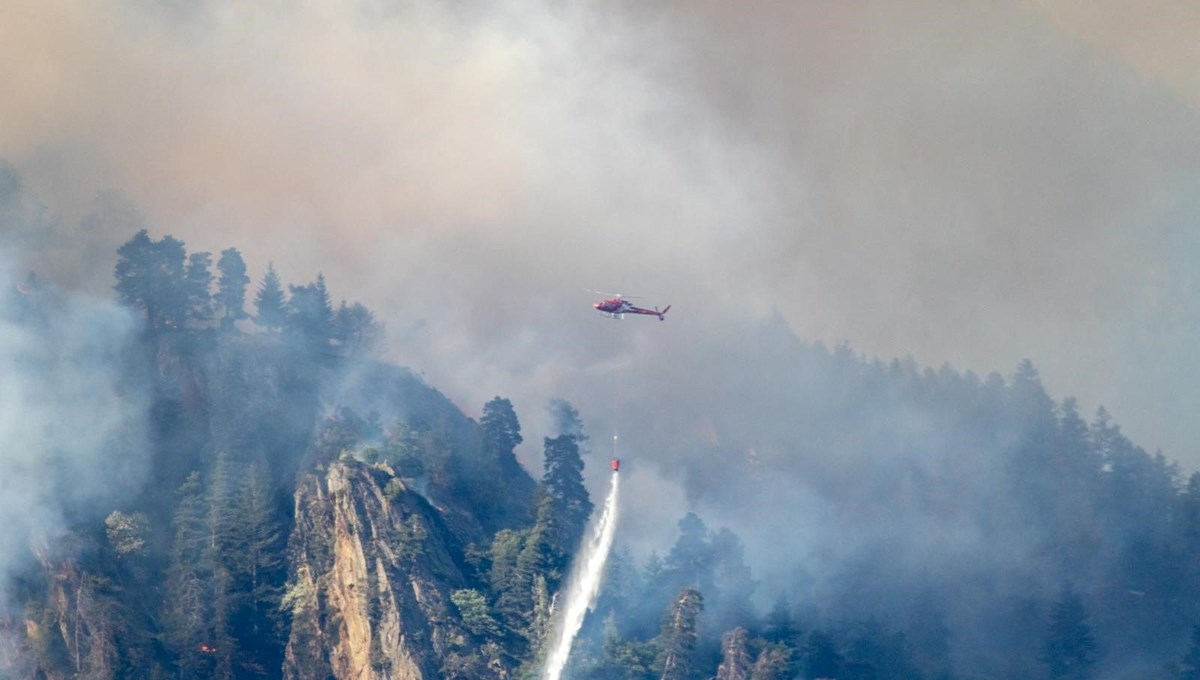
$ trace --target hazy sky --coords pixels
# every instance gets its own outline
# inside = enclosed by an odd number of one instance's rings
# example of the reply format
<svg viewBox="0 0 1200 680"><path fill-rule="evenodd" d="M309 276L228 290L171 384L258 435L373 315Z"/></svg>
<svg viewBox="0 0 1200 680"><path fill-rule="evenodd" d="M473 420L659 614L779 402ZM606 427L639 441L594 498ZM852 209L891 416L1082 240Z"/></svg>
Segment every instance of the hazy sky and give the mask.
<svg viewBox="0 0 1200 680"><path fill-rule="evenodd" d="M598 393L617 407L621 381L669 379L651 371L697 343L738 343L737 333L713 330L779 314L801 339L848 343L870 356L911 356L926 364L1008 374L1023 357L1032 358L1055 398L1075 394L1087 412L1104 403L1135 442L1200 468L1200 370L1194 354L1200 326L1200 238L1195 227L1200 166L1200 11L1176 2L914 2L522 1L491 3L305 0L296 2L10 0L0 7L0 155L11 164L44 209L43 222L69 231L95 210L97 191L115 189L133 201L154 235L174 234L196 251L240 247L256 281L271 260L287 282L303 283L323 271L335 296L363 301L386 322L397 360L414 366L473 415L495 393L510 395L536 431L542 399L562 395L587 404L583 417L605 419ZM593 314L588 288L640 294L646 304L674 305L667 323L640 318L613 325ZM112 284L95 260L61 257L59 267L100 290ZM76 238L115 244L131 235L134 219L87 222L114 233L79 230Z"/></svg>

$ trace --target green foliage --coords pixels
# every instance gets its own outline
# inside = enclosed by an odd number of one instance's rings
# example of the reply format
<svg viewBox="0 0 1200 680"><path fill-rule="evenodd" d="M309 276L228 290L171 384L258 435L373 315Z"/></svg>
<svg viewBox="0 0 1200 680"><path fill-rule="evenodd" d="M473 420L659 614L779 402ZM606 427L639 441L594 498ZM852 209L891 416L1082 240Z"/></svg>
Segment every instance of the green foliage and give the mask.
<svg viewBox="0 0 1200 680"><path fill-rule="evenodd" d="M703 521L694 513L688 512L678 523L680 536L663 561L663 570L677 579L680 584L708 590L711 583L712 575L713 557L709 540L709 532Z"/></svg>
<svg viewBox="0 0 1200 680"><path fill-rule="evenodd" d="M453 461L458 493L470 500L471 507L483 525L491 530L522 525L529 520L530 511L534 508L534 484L517 460L514 449L522 441L520 424L510 401L496 396L484 406L477 448L470 457L458 457Z"/></svg>
<svg viewBox="0 0 1200 680"><path fill-rule="evenodd" d="M506 530L499 533L493 544L491 580L496 597L495 610L506 627L527 638L533 613L533 573L531 556L536 553L524 550L528 540L528 532L510 532Z"/></svg>
<svg viewBox="0 0 1200 680"><path fill-rule="evenodd" d="M310 581L302 580L287 584L280 601L279 608L294 620L301 618L314 607L316 598L315 590Z"/></svg>
<svg viewBox="0 0 1200 680"><path fill-rule="evenodd" d="M535 573L533 587L533 612L531 618L529 637L530 644L535 653L534 657L540 665L545 659L546 647L551 631L552 598L548 583L547 575L543 573Z"/></svg>
<svg viewBox="0 0 1200 680"><path fill-rule="evenodd" d="M485 596L475 589L460 589L451 592L451 600L458 609L464 627L474 635L482 637L493 638L501 637L503 632L496 620L491 616Z"/></svg>
<svg viewBox="0 0 1200 680"><path fill-rule="evenodd" d="M593 507L583 481L582 472L584 465L580 455L577 436L564 434L557 437L544 439L544 473L541 486L552 512L556 514L557 530L553 538L559 551L571 554L579 544Z"/></svg>
<svg viewBox="0 0 1200 680"><path fill-rule="evenodd" d="M753 662L748 649L748 643L749 635L745 628L740 626L722 635L722 659L717 671L716 680L749 680Z"/></svg>
<svg viewBox="0 0 1200 680"><path fill-rule="evenodd" d="M481 422L485 435L485 439L488 449L492 456L499 458L512 455L514 448L524 440L520 434L521 428L511 402L507 399L496 396L484 405Z"/></svg>
<svg viewBox="0 0 1200 680"><path fill-rule="evenodd" d="M495 611L506 628L523 638L530 647L536 650L543 641L549 626L550 594L556 590L561 578L566 559L556 548L551 537L554 532L553 517L548 504L544 502L536 524L527 531L502 530L495 535L491 548L489 581L496 596Z"/></svg>
<svg viewBox="0 0 1200 680"><path fill-rule="evenodd" d="M921 676L914 662L909 644L904 634L887 630L883 624L874 618L857 625L851 633L846 654L846 674L856 677L868 677L880 680L907 680L917 678Z"/></svg>
<svg viewBox="0 0 1200 680"><path fill-rule="evenodd" d="M376 348L383 338L383 328L376 320L372 312L359 302L349 305L343 300L334 314L332 322L333 338L347 355L352 356L368 354Z"/></svg>
<svg viewBox="0 0 1200 680"><path fill-rule="evenodd" d="M126 513L119 511L113 511L105 520L107 538L115 553L120 557L137 556L144 553L149 526L148 518L142 513Z"/></svg>
<svg viewBox="0 0 1200 680"><path fill-rule="evenodd" d="M185 248L183 242L168 235L154 242L144 228L118 249L118 260L115 270L116 283L115 288L121 303L143 310L150 330L181 329L188 317L188 293L185 278Z"/></svg>
<svg viewBox="0 0 1200 680"><path fill-rule="evenodd" d="M334 335L333 310L323 275L319 274L315 282L300 286L290 285L285 328L295 342L306 349L319 350L328 347Z"/></svg>
<svg viewBox="0 0 1200 680"><path fill-rule="evenodd" d="M834 637L830 632L823 630L814 630L809 636L803 651L803 665L806 678L840 678L845 668L845 660L842 654L838 651Z"/></svg>
<svg viewBox="0 0 1200 680"><path fill-rule="evenodd" d="M789 680L795 676L794 652L793 648L785 644L773 643L765 643L761 648L750 675L751 680Z"/></svg>
<svg viewBox="0 0 1200 680"><path fill-rule="evenodd" d="M1082 600L1071 591L1064 593L1053 609L1048 632L1040 654L1040 659L1048 668L1051 679L1086 680L1093 676L1093 669L1098 659L1098 646L1087 622L1087 616Z"/></svg>
<svg viewBox="0 0 1200 680"><path fill-rule="evenodd" d="M528 533L521 559L529 560L533 570L548 576L556 587L569 561L570 553L564 547L560 540L562 532L559 515L555 510L553 500L547 495L543 495L539 501L535 522Z"/></svg>
<svg viewBox="0 0 1200 680"><path fill-rule="evenodd" d="M186 317L189 322L203 323L209 320L213 314L213 304L211 290L213 279L211 271L211 254L206 252L192 253L188 258L185 275Z"/></svg>
<svg viewBox="0 0 1200 680"><path fill-rule="evenodd" d="M245 309L246 289L251 280L247 274L247 268L240 252L235 248L229 248L222 251L217 266L220 276L215 301L220 311L221 328L230 331L238 320L250 318Z"/></svg>
<svg viewBox="0 0 1200 680"><path fill-rule="evenodd" d="M1087 424L1073 398L1054 404L1030 361L1022 362L1009 380L920 369L912 360L870 364L841 349L812 351L814 373L836 377L838 392L778 406L807 437L791 456L786 441L744 466L722 464L719 477L729 494L749 493L794 474L815 486L827 482L811 454L835 454L866 463L840 480L864 518L883 510L901 528L942 521L987 544L1028 546L1028 562L992 580L985 554L966 577L940 561L928 570L906 546L932 561L945 556L917 530L864 548L851 570L830 564L832 592L820 615L828 628L803 636L790 605L780 599L759 630L750 602L755 586L739 538L688 514L668 555L637 570L628 554L614 553L591 627L584 678L747 677L935 678L1001 650L1020 672L1043 660L1053 678L1103 677L1128 658L1179 658L1187 642L1178 622L1192 620L1200 588L1200 473L1185 481L1176 465L1134 446L1103 409ZM154 407L156 480L174 487L186 469L198 468L175 496L153 489L137 505L149 514L114 512L107 518L85 575L70 580L63 602L82 594L75 613L60 615L48 607L27 609L29 628L90 635L88 617L98 615L95 669L170 666L170 677L235 677L277 674L282 653L281 620L291 618L292 633L319 649L318 588L303 578L282 593L289 487L298 465L288 452L307 447L313 411L293 408L300 393L313 404L329 396L312 376L330 366L296 347L334 348L350 355L368 351L382 330L368 308L344 302L333 311L323 277L292 289L291 301L270 265L256 296L257 322L269 331L287 328L286 343L252 336L221 336L216 354L189 340L216 334L175 334L219 319L226 330L245 317L246 266L236 249L222 250L214 309L209 253L187 254L183 243L169 236L155 242L143 229L119 249L115 288L122 303L142 311L151 331L172 331L156 344L159 387ZM580 415L565 401L552 405L558 433L544 440L545 473L537 497L515 457L522 430L511 402L498 396L485 405L478 429L452 407L439 414L411 394L401 394L403 420L383 436L377 420L341 410L321 427L312 448L317 465L354 452L396 474L386 485L406 569L419 564L444 530L454 533L450 561L432 566L445 571L465 560L475 569L454 583L462 624L484 644L455 632L442 661L445 677L498 677L534 663L547 628L549 605L592 507L583 483ZM29 636L33 653L82 671L88 645L65 645L62 634ZM1086 573L1091 593L1120 593L1090 600L1095 632L1078 598L1055 602L1047 585ZM690 590L704 597L703 626L683 626L675 593ZM428 489L444 523L402 513L421 499L403 496L405 488ZM1200 677L1200 633L1172 672L1179 677ZM731 639L723 668L717 667L716 633L739 626L763 635ZM350 397L370 402L391 389L381 378ZM1050 607L1053 613L1047 633L1024 624ZM144 614L142 643L134 640L129 622ZM820 421L836 424L837 435L822 441ZM1118 661L1101 666L1098 639ZM848 622L840 616L867 616L878 608L882 618ZM710 475L697 455L696 484ZM668 605L672 625L654 628ZM788 591L810 593L800 576ZM996 663L977 674L1000 677ZM1020 607L997 607L1016 594ZM987 625L969 621L975 608ZM603 616L603 650L596 629Z"/></svg>
<svg viewBox="0 0 1200 680"><path fill-rule="evenodd" d="M655 640L656 654L654 668L662 680L687 680L693 674L698 636L697 628L699 616L704 607L701 593L693 588L683 588L670 610L659 635Z"/></svg>
<svg viewBox="0 0 1200 680"><path fill-rule="evenodd" d="M167 577L167 598L163 612L165 639L182 676L232 677L249 665L281 662L281 657L269 650L279 649L280 600L284 575L281 531L272 487L263 465L234 463L226 450L219 451L205 486L194 472L180 489L174 520L175 535Z"/></svg>
<svg viewBox="0 0 1200 680"><path fill-rule="evenodd" d="M798 632L792 616L791 607L786 595L780 594L775 601L770 611L765 618L763 630L763 638L770 643L793 645L797 642Z"/></svg>
<svg viewBox="0 0 1200 680"><path fill-rule="evenodd" d="M375 454L378 461L386 463L394 469L396 476L413 479L424 476L426 472L425 464L422 459L426 454L422 441L422 434L414 430L403 421L396 421L382 446L375 450Z"/></svg>
<svg viewBox="0 0 1200 680"><path fill-rule="evenodd" d="M439 671L439 676L448 680L476 680L492 676L488 671L487 661L481 653L468 653L464 654L458 651L451 651L447 655Z"/></svg>
<svg viewBox="0 0 1200 680"><path fill-rule="evenodd" d="M211 573L211 565L206 547L206 506L198 473L192 473L178 491L179 500L172 522L175 532L167 578L167 596L161 616L163 621L164 639L175 659L179 674L184 677L198 677L211 668L210 660L201 650L203 646L211 644L212 617L208 584Z"/></svg>
<svg viewBox="0 0 1200 680"><path fill-rule="evenodd" d="M391 478L386 484L384 490L384 494L390 503L396 503L400 501L403 496L407 491L407 489L402 481L398 478Z"/></svg>
<svg viewBox="0 0 1200 680"><path fill-rule="evenodd" d="M255 322L269 331L279 331L287 321L287 308L284 293L280 279L270 262L259 287L255 299L256 314Z"/></svg>
<svg viewBox="0 0 1200 680"><path fill-rule="evenodd" d="M603 630L603 647L601 660L595 669L584 677L600 679L641 680L652 677L652 668L655 656L655 649L652 643L633 640L623 640L618 632L615 615L611 614L605 620Z"/></svg>
<svg viewBox="0 0 1200 680"><path fill-rule="evenodd" d="M239 624L244 629L248 628L248 640L257 645L264 637L269 639L274 633L279 621L275 614L279 608L284 570L282 528L275 509L274 494L266 468L261 464L251 464L244 472L234 502L234 513L239 529L233 537L231 548L226 557L238 592L239 612Z"/></svg>
<svg viewBox="0 0 1200 680"><path fill-rule="evenodd" d="M328 417L322 425L312 446L312 455L315 463L325 463L342 458L343 455L352 456L360 442L367 423L350 408L341 408L333 415Z"/></svg>
<svg viewBox="0 0 1200 680"><path fill-rule="evenodd" d="M728 528L722 527L712 537L710 547L713 572L710 605L711 617L718 629L753 622L756 616L750 599L757 585L744 558L744 549L739 538Z"/></svg>
<svg viewBox="0 0 1200 680"><path fill-rule="evenodd" d="M426 542L429 538L429 530L418 515L414 514L404 519L398 527L400 545L404 550L405 557L409 560L414 560L426 554Z"/></svg>

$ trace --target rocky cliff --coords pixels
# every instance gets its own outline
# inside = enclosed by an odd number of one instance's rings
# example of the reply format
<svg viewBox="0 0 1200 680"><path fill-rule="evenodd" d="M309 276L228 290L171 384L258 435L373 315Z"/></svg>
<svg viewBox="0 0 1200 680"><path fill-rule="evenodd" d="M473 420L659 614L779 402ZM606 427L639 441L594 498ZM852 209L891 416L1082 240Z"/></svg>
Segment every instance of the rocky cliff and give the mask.
<svg viewBox="0 0 1200 680"><path fill-rule="evenodd" d="M292 629L287 643L284 676L291 679L412 680L443 677L441 668L448 654L467 640L449 595L466 582L458 557L462 553L432 505L389 472L351 459L335 461L300 478L295 495L295 521L289 547L289 582L283 605L292 615Z"/></svg>

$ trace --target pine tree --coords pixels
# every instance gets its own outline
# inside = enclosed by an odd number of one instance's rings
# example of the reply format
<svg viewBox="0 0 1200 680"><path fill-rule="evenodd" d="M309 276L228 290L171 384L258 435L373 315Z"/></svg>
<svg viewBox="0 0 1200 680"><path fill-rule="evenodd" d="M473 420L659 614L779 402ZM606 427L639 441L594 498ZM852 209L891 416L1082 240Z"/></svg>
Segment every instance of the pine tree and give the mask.
<svg viewBox="0 0 1200 680"><path fill-rule="evenodd" d="M602 614L619 614L622 624L638 616L636 610L644 605L644 598L640 597L642 588L641 575L627 547L618 546L612 552L605 569L605 573L595 610Z"/></svg>
<svg viewBox="0 0 1200 680"><path fill-rule="evenodd" d="M232 562L238 548L239 519L235 506L237 478L229 451L219 450L207 484L208 530L207 557L212 569L211 589L212 619L212 654L215 664L213 677L227 680L234 675L234 659L241 652L234 634L234 621L239 605L239 596Z"/></svg>
<svg viewBox="0 0 1200 680"><path fill-rule="evenodd" d="M213 278L211 271L211 254L206 252L192 253L188 258L185 276L185 293L187 301L187 320L191 322L203 323L211 319L213 312L211 289Z"/></svg>
<svg viewBox="0 0 1200 680"><path fill-rule="evenodd" d="M746 565L743 546L739 538L728 528L722 527L713 536L711 542L711 556L713 567L713 594L708 600L713 603L710 619L715 618L715 624L719 629L731 625L755 625L756 614L751 599L757 584L752 577L750 568Z"/></svg>
<svg viewBox="0 0 1200 680"><path fill-rule="evenodd" d="M235 515L239 524L232 557L235 574L244 602L242 607L250 645L262 649L262 641L273 641L284 577L284 564L281 552L282 535L273 500L273 493L266 470L261 464L251 464L242 478L235 502Z"/></svg>
<svg viewBox="0 0 1200 680"><path fill-rule="evenodd" d="M460 459L461 479L465 493L469 494L475 510L485 526L517 526L527 523L537 508L536 487L516 458L515 447L522 442L521 427L511 403L508 399L496 397L485 404L481 420L480 437L473 461Z"/></svg>
<svg viewBox="0 0 1200 680"><path fill-rule="evenodd" d="M232 330L238 320L250 318L244 308L246 289L250 282L245 263L239 251L234 247L222 251L217 266L220 273L216 301L221 311L221 329Z"/></svg>
<svg viewBox="0 0 1200 680"><path fill-rule="evenodd" d="M1089 444L1088 426L1079 414L1077 402L1072 396L1064 399L1059 409L1060 415L1056 449L1065 472L1087 479L1093 478L1099 471L1101 463L1093 454Z"/></svg>
<svg viewBox="0 0 1200 680"><path fill-rule="evenodd" d="M1055 442L1060 438L1054 404L1042 386L1037 371L1028 359L1021 362L1011 380L1006 415L1008 419L1007 428L1016 438L1007 453L1008 475L1014 496L1019 499L1018 507L1025 512L1027 521L1041 523L1042 518L1053 516L1058 480L1048 465Z"/></svg>
<svg viewBox="0 0 1200 680"><path fill-rule="evenodd" d="M543 490L558 518L559 531L555 537L559 549L571 554L579 544L593 507L583 481L582 472L584 464L580 456L577 435L564 434L557 437L544 439L544 473L542 483Z"/></svg>
<svg viewBox="0 0 1200 680"><path fill-rule="evenodd" d="M287 318L285 299L280 280L271 263L269 263L268 268L260 284L255 300L255 304L257 312L255 322L269 331L279 331L284 325Z"/></svg>
<svg viewBox="0 0 1200 680"><path fill-rule="evenodd" d="M1039 374L1030 360L1025 359L1018 366L1010 382L1010 407L1019 424L1023 425L1026 432L1046 439L1050 438L1055 427L1054 413L1054 404L1041 384Z"/></svg>
<svg viewBox="0 0 1200 680"><path fill-rule="evenodd" d="M811 633L807 642L804 652L804 660L805 678L837 678L841 676L845 662L843 657L837 649L832 635L824 631L816 630Z"/></svg>
<svg viewBox="0 0 1200 680"><path fill-rule="evenodd" d="M663 562L664 575L668 578L669 583L676 587L689 586L708 592L712 592L714 558L708 529L702 520L694 513L688 512L678 523L680 535Z"/></svg>
<svg viewBox="0 0 1200 680"><path fill-rule="evenodd" d="M458 608L461 620L465 628L475 636L486 638L499 638L503 632L498 624L490 614L486 599L482 593L473 589L461 589L451 592L451 601Z"/></svg>
<svg viewBox="0 0 1200 680"><path fill-rule="evenodd" d="M721 643L722 651L722 660L717 671L716 680L749 680L753 662L747 649L748 633L745 628L740 626L725 633L722 637Z"/></svg>
<svg viewBox="0 0 1200 680"><path fill-rule="evenodd" d="M1040 660L1048 667L1051 679L1086 680L1092 677L1092 671L1098 656L1097 644L1087 623L1086 611L1080 597L1067 590L1056 604L1052 612L1050 624L1046 639L1041 649Z"/></svg>
<svg viewBox="0 0 1200 680"><path fill-rule="evenodd" d="M306 349L319 351L329 346L334 336L333 311L323 276L319 274L315 282L301 286L289 285L290 296L287 305L287 313L285 328L289 330L292 338Z"/></svg>
<svg viewBox="0 0 1200 680"><path fill-rule="evenodd" d="M493 460L500 460L511 458L515 459L513 452L516 446L522 442L521 428L511 402L507 399L496 396L484 405L481 422L484 432L486 446Z"/></svg>
<svg viewBox="0 0 1200 680"><path fill-rule="evenodd" d="M790 645L795 645L798 633L794 623L789 602L785 594L780 594L776 599L764 622L763 637L769 642Z"/></svg>
<svg viewBox="0 0 1200 680"><path fill-rule="evenodd" d="M906 636L902 633L889 631L879 620L872 618L855 626L851 634L848 650L845 672L852 677L903 678L913 678L921 676L912 658L910 646Z"/></svg>
<svg viewBox="0 0 1200 680"><path fill-rule="evenodd" d="M333 318L333 337L347 355L354 356L369 353L378 345L383 336L383 330L369 309L360 303L349 305L343 299Z"/></svg>
<svg viewBox="0 0 1200 680"><path fill-rule="evenodd" d="M619 633L614 614L610 613L601 624L601 645L600 658L594 667L583 673L573 673L571 677L579 677L590 680L645 680L651 677L650 670L654 661L654 651L651 643L632 640L624 640Z"/></svg>
<svg viewBox="0 0 1200 680"><path fill-rule="evenodd" d="M549 497L543 495L539 501L535 522L530 530L518 562L518 570L524 564L529 573L546 575L552 590L556 590L562 579L568 562L570 553L562 549L557 539L561 532L558 516Z"/></svg>
<svg viewBox="0 0 1200 680"><path fill-rule="evenodd" d="M187 318L188 304L185 281L185 248L182 242L168 235L156 243L144 228L118 249L118 261L115 268L116 283L114 287L121 303L141 309L145 313L148 328L155 330L182 328Z"/></svg>
<svg viewBox="0 0 1200 680"><path fill-rule="evenodd" d="M788 680L794 677L793 660L795 651L791 647L778 643L767 643L760 651L751 672L750 680Z"/></svg>
<svg viewBox="0 0 1200 680"><path fill-rule="evenodd" d="M692 673L698 637L697 628L699 615L703 609L703 599L699 591L693 588L684 588L674 602L659 635L656 639L657 654L655 664L655 670L660 673L661 680L686 680Z"/></svg>
<svg viewBox="0 0 1200 680"><path fill-rule="evenodd" d="M495 612L509 629L516 629L522 627L524 614L528 609L531 575L527 581L526 574L518 573L518 562L525 540L526 533L506 529L497 532L493 539L490 552L491 567L489 571L489 578L492 592L496 594Z"/></svg>
<svg viewBox="0 0 1200 680"><path fill-rule="evenodd" d="M1179 508L1177 514L1177 524L1180 541L1185 551L1196 563L1200 563L1200 471L1190 475L1180 497Z"/></svg>
<svg viewBox="0 0 1200 680"><path fill-rule="evenodd" d="M558 549L554 537L558 531L556 517L547 498L543 496L538 508L537 519L528 531L515 534L521 544L514 558L493 552L493 569L505 569L496 608L510 626L536 646L543 631L537 624L549 614L539 606L538 596L558 589L567 561L567 555ZM549 602L547 598L539 604L548 608ZM542 593L538 589L539 579L542 584Z"/></svg>
<svg viewBox="0 0 1200 680"><path fill-rule="evenodd" d="M164 639L175 657L180 677L197 678L206 676L211 669L211 660L208 650L212 649L210 599L208 594L210 573L206 544L207 526L205 502L198 473L193 472L178 491L179 500L172 522L175 531L167 577L167 596L162 613Z"/></svg>

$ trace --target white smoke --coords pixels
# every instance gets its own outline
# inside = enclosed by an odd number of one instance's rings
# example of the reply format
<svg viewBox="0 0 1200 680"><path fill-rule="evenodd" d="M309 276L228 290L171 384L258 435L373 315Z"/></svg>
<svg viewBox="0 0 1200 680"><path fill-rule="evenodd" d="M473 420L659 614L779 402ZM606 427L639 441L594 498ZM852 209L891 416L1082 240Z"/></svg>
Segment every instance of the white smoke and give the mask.
<svg viewBox="0 0 1200 680"><path fill-rule="evenodd" d="M141 482L146 461L145 400L139 382L126 368L127 353L138 326L133 316L110 302L64 293L27 278L12 248L0 244L0 403L0 527L0 585L29 563L31 541L52 544L74 520L104 517L124 495Z"/></svg>

